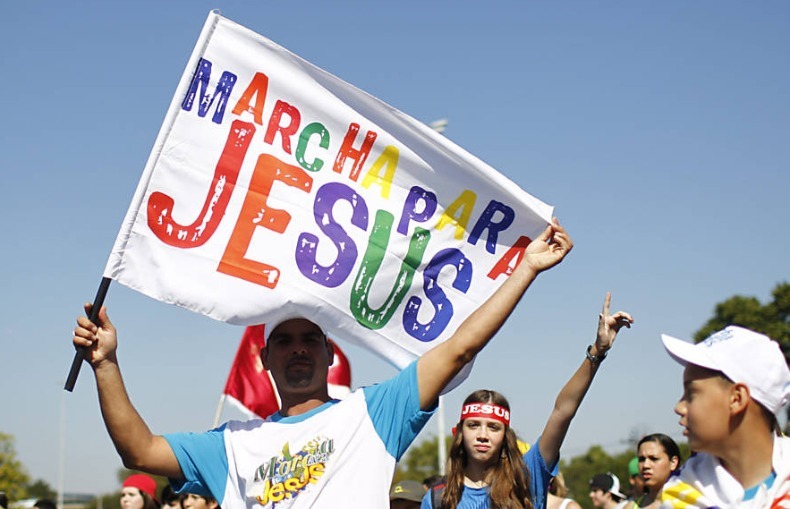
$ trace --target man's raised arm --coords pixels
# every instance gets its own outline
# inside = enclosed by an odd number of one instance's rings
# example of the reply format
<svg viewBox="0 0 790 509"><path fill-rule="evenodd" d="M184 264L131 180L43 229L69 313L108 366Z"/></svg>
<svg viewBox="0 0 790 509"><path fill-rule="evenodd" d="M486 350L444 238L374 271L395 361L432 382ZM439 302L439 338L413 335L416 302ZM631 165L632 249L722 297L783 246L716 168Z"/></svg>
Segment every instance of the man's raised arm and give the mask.
<svg viewBox="0 0 790 509"><path fill-rule="evenodd" d="M554 219L542 234L527 246L523 259L504 283L476 310L462 323L450 338L427 352L418 360L417 369L421 408L426 409L433 405L441 392L457 373L481 351L501 327L509 316L527 289L538 274L560 263L572 248L573 243L563 227Z"/></svg>
<svg viewBox="0 0 790 509"><path fill-rule="evenodd" d="M116 329L109 320L106 310L103 306L98 315L98 326L94 325L87 317L78 317L73 342L76 347L86 347L85 359L92 367L96 380L101 410L106 427L114 444L126 467L132 469L177 479L183 477L179 464L170 446L163 437L152 434L149 428L132 405L124 385L116 356L117 344ZM86 304L86 313L90 314L91 304Z"/></svg>

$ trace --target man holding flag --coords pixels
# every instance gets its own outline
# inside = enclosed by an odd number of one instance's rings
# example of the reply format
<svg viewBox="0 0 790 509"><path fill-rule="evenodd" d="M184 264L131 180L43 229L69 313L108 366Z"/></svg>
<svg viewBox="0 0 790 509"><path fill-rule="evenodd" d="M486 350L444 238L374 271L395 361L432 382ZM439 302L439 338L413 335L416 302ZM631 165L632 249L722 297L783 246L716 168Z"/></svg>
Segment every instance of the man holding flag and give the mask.
<svg viewBox="0 0 790 509"><path fill-rule="evenodd" d="M256 507L333 508L352 502L355 507L388 507L388 492L396 463L433 413L439 394L472 358L482 350L503 324L537 275L561 262L574 245L563 227L555 220L525 249L523 258L504 284L470 315L447 340L434 347L392 379L356 391L340 402L328 396L327 371L334 355L321 326L297 314L273 324L260 357L274 379L281 401L281 410L263 421L232 422L203 434L154 435L132 405L125 389L116 356L117 335L104 307L100 310L96 326L87 317L78 317L73 344L86 349L85 359L94 370L102 413L108 432L126 467L170 478L172 483L181 490L214 496L224 509Z"/></svg>

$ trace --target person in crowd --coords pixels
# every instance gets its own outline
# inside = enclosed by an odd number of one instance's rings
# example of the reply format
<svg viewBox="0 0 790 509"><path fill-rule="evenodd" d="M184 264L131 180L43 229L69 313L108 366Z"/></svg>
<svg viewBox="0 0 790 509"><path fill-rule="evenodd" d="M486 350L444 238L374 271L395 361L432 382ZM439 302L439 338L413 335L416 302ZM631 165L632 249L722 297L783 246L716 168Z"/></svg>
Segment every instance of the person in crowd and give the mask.
<svg viewBox="0 0 790 509"><path fill-rule="evenodd" d="M160 492L160 496L159 498L163 509L183 509L182 503L182 496L174 492L171 486L168 484L163 486Z"/></svg>
<svg viewBox="0 0 790 509"><path fill-rule="evenodd" d="M203 496L192 493L186 493L181 500L181 506L185 509L221 509L217 501L212 497Z"/></svg>
<svg viewBox="0 0 790 509"><path fill-rule="evenodd" d="M790 439L780 434L777 416L790 400L790 370L780 346L767 336L739 326L729 326L695 345L667 335L662 335L663 345L671 357L683 366L683 394L675 408L693 454L685 463L678 474L667 480L661 495L661 508L736 507L745 509L786 507L790 500Z"/></svg>
<svg viewBox="0 0 790 509"><path fill-rule="evenodd" d="M573 419L602 362L606 357L621 326L630 327L633 321L629 314L621 311L610 315L611 294L607 292L599 319L596 341L588 347L582 363L558 394L554 407L537 442L523 455L519 452L516 435L510 425L510 406L503 394L490 390L478 390L469 395L465 400L453 435L445 484L431 490L423 499L422 508L461 509L469 508L508 507L545 509L549 480L557 474L560 448Z"/></svg>
<svg viewBox="0 0 790 509"><path fill-rule="evenodd" d="M160 504L156 497L156 483L154 479L144 474L134 474L129 476L123 481L120 499L120 503L121 509L160 509Z"/></svg>
<svg viewBox="0 0 790 509"><path fill-rule="evenodd" d="M549 489L546 508L549 509L581 509L580 504L571 498L568 498L569 491L565 484L562 472L558 472L556 476L552 477L549 483Z"/></svg>
<svg viewBox="0 0 790 509"><path fill-rule="evenodd" d="M653 509L659 507L661 490L669 478L678 468L681 462L680 449L674 440L666 434L656 433L644 436L639 442L637 446L638 476L641 481L643 494L635 498L631 507L638 508L649 508Z"/></svg>
<svg viewBox="0 0 790 509"><path fill-rule="evenodd" d="M634 502L644 494L644 483L639 474L639 458L635 456L629 461L628 466L629 480L630 488L628 500L630 502ZM633 507L632 503L629 507Z"/></svg>
<svg viewBox="0 0 790 509"><path fill-rule="evenodd" d="M96 326L83 316L78 318L73 341L76 347L86 349L85 358L94 371L103 419L117 451L127 467L169 477L177 490L213 497L225 507L275 507L287 498L290 509L342 506L353 490L355 507L386 507L395 465L435 409L439 394L470 360L484 348L506 320L537 275L561 262L574 246L564 228L555 220L525 248L520 262L504 283L447 338L387 382L359 389L341 401L333 400L328 395L327 372L334 353L321 326L287 308L279 309L268 323L266 345L261 351L261 362L274 378L282 409L265 420L235 421L203 434L185 433L162 436L153 434L129 400L117 361L117 334L104 307L100 308ZM603 356L603 351L593 350L593 360Z"/></svg>
<svg viewBox="0 0 790 509"><path fill-rule="evenodd" d="M57 509L55 502L50 499L44 498L45 499L40 499L35 502L33 507L36 509Z"/></svg>
<svg viewBox="0 0 790 509"><path fill-rule="evenodd" d="M619 479L615 474L609 473L603 474L595 474L589 483L590 487L589 495L594 507L605 509L624 509L626 506L626 495L620 491L620 483Z"/></svg>
<svg viewBox="0 0 790 509"><path fill-rule="evenodd" d="M434 474L424 479L422 483L423 487L426 492L430 490L434 486L440 484L444 482L444 476L439 474Z"/></svg>
<svg viewBox="0 0 790 509"><path fill-rule="evenodd" d="M425 492L423 485L416 481L407 480L395 483L390 491L390 509L419 509L422 498Z"/></svg>

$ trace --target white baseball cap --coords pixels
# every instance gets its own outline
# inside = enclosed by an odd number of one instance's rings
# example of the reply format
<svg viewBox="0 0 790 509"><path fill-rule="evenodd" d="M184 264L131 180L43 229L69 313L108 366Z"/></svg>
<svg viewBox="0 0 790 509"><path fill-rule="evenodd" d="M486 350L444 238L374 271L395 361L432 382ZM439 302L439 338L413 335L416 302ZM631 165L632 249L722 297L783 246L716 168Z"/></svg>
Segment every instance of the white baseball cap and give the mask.
<svg viewBox="0 0 790 509"><path fill-rule="evenodd" d="M276 313L276 315L272 321L268 322L264 325L264 341L268 342L271 333L278 327L285 322L297 319L304 319L314 324L326 336L324 329L302 313L296 312L286 312L282 313Z"/></svg>
<svg viewBox="0 0 790 509"><path fill-rule="evenodd" d="M745 384L749 389L751 397L776 415L790 400L790 370L778 344L767 336L738 326L730 326L713 334L698 344L694 344L662 334L662 341L666 350L674 360L685 366L689 363L713 370L721 372L734 382Z"/></svg>

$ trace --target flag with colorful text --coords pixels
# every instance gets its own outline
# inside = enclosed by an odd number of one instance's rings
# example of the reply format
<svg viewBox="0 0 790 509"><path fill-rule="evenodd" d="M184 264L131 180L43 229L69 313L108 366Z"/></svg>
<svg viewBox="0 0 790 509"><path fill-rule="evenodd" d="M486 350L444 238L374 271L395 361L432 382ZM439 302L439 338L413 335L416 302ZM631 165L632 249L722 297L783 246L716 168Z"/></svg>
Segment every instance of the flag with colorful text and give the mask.
<svg viewBox="0 0 790 509"><path fill-rule="evenodd" d="M553 208L528 194L506 177L422 123L315 66L260 35L217 14L211 13L180 81L107 264L104 275L145 294L233 324L273 323L298 313L311 318L333 336L363 346L402 367L450 335L503 282L522 257L525 247L551 220Z"/></svg>

